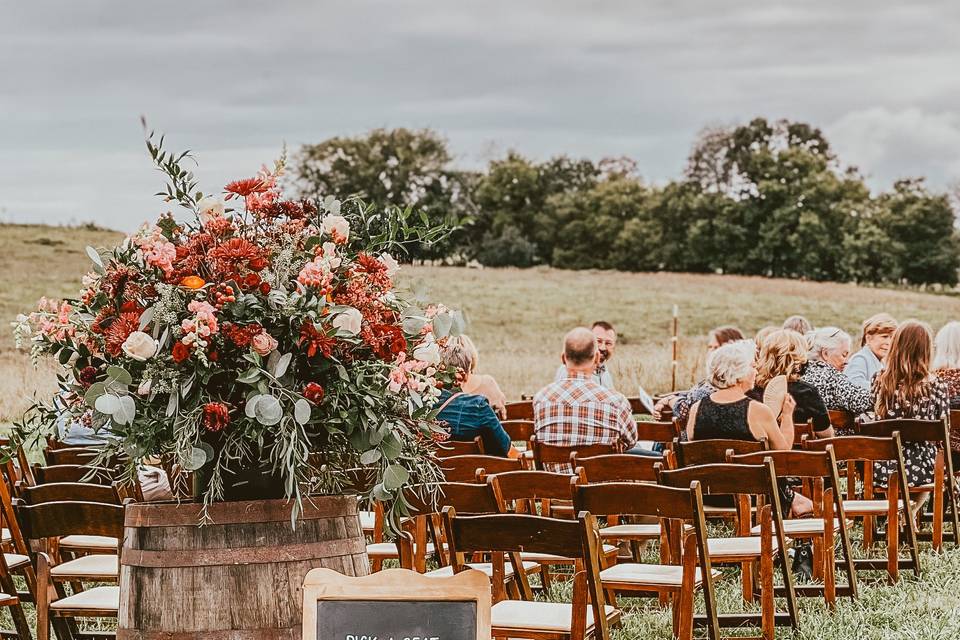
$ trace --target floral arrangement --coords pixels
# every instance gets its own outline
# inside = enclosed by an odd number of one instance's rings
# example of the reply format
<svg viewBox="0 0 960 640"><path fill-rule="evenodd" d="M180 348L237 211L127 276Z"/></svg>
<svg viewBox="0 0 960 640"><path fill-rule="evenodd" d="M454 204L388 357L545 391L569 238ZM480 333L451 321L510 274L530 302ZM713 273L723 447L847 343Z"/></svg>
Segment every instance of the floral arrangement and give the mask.
<svg viewBox="0 0 960 640"><path fill-rule="evenodd" d="M359 491L390 504L393 517L404 510L403 489L438 479L432 451L443 433L434 418L434 399L455 374L441 369L439 349L446 337L463 331L463 315L438 305L419 305L402 297L393 280L400 266L392 256L410 242L434 242L449 231L400 209L376 212L356 200L340 201L331 195L320 201L285 199L278 182L284 168L283 158L253 177L226 184L222 199L198 192L195 177L181 165L190 155L170 153L149 133L146 145L156 165L169 179L161 197L189 211L184 220L167 213L111 250L86 249L94 265L77 300L41 301L39 310L15 322L17 344L29 342L34 358L53 354L63 366L57 398L35 403L13 431L16 445L57 433L57 422L87 424L105 439L100 461L117 455L126 461L122 479L132 481L144 461L159 461L170 472L177 495L188 495L184 472L205 472L206 484L200 491L206 504L223 498L230 470L245 469L277 477L298 508L307 493L342 492L360 476L370 480Z"/></svg>

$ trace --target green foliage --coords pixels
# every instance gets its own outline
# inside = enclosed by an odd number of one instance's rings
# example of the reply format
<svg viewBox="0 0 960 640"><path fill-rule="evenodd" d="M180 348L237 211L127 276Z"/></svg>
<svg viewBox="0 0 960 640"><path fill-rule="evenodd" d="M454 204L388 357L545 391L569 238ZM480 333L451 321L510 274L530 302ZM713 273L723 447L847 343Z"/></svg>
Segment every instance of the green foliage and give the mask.
<svg viewBox="0 0 960 640"><path fill-rule="evenodd" d="M473 258L486 265L527 267L540 264L572 269L616 269L632 271L693 271L868 283L956 284L960 255L954 212L946 195L929 192L919 180L901 181L890 192L872 196L857 169L842 167L821 130L805 123L757 118L744 125L705 130L694 145L682 178L657 188L642 183L632 160L621 158L593 161L559 156L539 163L513 151L491 162L483 173L454 172L448 168L451 157L441 136L429 131L377 130L362 138L336 138L304 148L298 172L307 195L331 191L364 194L373 203L396 201L396 193L423 193L408 204L432 221L442 210L464 225L441 242L422 243L410 257Z"/></svg>

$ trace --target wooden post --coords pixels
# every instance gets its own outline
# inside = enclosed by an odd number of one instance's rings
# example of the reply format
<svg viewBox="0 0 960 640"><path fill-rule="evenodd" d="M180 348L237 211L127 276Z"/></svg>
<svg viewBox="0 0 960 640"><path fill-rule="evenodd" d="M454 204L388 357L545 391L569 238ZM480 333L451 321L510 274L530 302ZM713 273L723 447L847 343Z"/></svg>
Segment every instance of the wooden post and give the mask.
<svg viewBox="0 0 960 640"><path fill-rule="evenodd" d="M671 392L675 392L677 388L678 354L678 338L679 328L678 305L674 304L672 310L672 328L671 345L672 349L671 364Z"/></svg>

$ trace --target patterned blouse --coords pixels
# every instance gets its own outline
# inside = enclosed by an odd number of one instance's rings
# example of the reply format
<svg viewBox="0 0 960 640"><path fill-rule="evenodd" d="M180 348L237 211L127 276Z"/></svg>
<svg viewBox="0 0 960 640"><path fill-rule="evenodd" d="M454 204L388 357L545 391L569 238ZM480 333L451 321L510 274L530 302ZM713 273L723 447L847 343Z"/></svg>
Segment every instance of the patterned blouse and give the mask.
<svg viewBox="0 0 960 640"><path fill-rule="evenodd" d="M941 369L936 372L937 377L946 383L950 396L950 408L954 410L960 409L960 369ZM951 424L950 433L951 449L956 452L960 452L960 429L955 429Z"/></svg>
<svg viewBox="0 0 960 640"><path fill-rule="evenodd" d="M873 409L873 402L870 391L852 382L843 372L824 362L812 360L808 362L801 379L805 382L816 388L828 410L847 411L856 415L863 414Z"/></svg>
<svg viewBox="0 0 960 640"><path fill-rule="evenodd" d="M948 415L950 394L946 382L937 378L924 384L926 392L914 403L906 402L897 397L893 401L892 405L888 407L885 419L903 418L907 419L942 420ZM935 444L923 442L910 442L903 445L907 479L910 486L920 486L930 484L934 481L934 469L937 448ZM877 486L885 487L890 474L896 471L895 461L879 461L874 464L874 481ZM873 383L873 397L877 398L879 376L875 376Z"/></svg>

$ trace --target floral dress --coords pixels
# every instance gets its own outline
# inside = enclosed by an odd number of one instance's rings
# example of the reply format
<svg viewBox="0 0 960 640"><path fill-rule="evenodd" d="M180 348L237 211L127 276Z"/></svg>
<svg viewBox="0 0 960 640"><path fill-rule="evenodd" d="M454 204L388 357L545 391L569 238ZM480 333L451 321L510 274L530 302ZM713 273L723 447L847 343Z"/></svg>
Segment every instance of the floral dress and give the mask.
<svg viewBox="0 0 960 640"><path fill-rule="evenodd" d="M949 391L947 385L942 379L937 378L925 384L925 393L913 403L907 402L896 396L887 411L886 419L902 418L906 419L943 420L949 413ZM935 444L924 442L912 442L903 444L903 449L908 485L913 486L921 486L931 484L934 479L934 470L937 448ZM892 461L880 461L874 463L874 482L876 486L885 487L890 474L896 472L896 463ZM878 377L874 377L872 394L876 399L878 388Z"/></svg>
<svg viewBox="0 0 960 640"><path fill-rule="evenodd" d="M950 409L955 410L960 409L960 369L941 369L936 372L937 377L946 383L950 397ZM950 430L950 435L951 451L960 453L960 429L955 428L951 423Z"/></svg>

